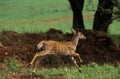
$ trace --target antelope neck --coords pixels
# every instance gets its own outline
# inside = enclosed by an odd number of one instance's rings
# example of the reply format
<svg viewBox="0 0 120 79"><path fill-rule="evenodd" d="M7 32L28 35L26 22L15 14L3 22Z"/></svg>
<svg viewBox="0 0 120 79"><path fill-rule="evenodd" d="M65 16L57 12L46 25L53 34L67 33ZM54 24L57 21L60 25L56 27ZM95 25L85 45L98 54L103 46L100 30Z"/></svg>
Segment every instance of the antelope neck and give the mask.
<svg viewBox="0 0 120 79"><path fill-rule="evenodd" d="M71 40L76 47L78 44L79 38L80 37L76 36L75 37L74 36L72 40Z"/></svg>

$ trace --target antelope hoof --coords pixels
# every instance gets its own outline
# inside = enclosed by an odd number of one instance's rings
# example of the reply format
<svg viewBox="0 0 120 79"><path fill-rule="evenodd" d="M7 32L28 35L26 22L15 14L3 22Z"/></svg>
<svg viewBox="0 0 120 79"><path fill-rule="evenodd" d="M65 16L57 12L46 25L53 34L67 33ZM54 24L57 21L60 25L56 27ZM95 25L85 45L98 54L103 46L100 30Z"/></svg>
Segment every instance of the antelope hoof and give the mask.
<svg viewBox="0 0 120 79"><path fill-rule="evenodd" d="M37 79L35 77L35 73L33 71L32 73L32 79Z"/></svg>
<svg viewBox="0 0 120 79"><path fill-rule="evenodd" d="M80 60L81 63L84 61Z"/></svg>

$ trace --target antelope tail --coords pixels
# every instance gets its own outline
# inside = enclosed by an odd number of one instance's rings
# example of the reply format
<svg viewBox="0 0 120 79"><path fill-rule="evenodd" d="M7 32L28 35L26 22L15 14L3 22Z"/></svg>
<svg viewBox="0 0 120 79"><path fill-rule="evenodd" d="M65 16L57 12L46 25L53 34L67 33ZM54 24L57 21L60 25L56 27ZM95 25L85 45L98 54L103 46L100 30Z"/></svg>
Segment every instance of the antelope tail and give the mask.
<svg viewBox="0 0 120 79"><path fill-rule="evenodd" d="M43 46L45 41L42 41L38 43L37 48L37 49L41 49Z"/></svg>

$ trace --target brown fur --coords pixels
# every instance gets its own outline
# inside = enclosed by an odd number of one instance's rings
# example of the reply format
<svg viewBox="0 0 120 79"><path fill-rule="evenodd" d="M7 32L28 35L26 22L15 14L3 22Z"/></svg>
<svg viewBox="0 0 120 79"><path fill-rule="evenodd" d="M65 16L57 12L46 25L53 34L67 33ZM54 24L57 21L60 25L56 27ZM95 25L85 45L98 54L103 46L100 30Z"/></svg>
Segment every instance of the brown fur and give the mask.
<svg viewBox="0 0 120 79"><path fill-rule="evenodd" d="M40 52L37 52L30 63L30 65L33 65L35 62L35 67L39 62L41 60L39 59L48 55L57 55L62 56L60 55L66 56L70 56L70 58L78 69L80 72L79 67L77 64L76 60L74 58L75 56L79 58L80 62L82 62L82 60L79 54L77 53L75 53L76 47L80 38L82 39L86 39L86 37L80 32L76 33L76 32L77 31L73 30L74 35L72 40L67 42L60 42L51 40L47 41L42 41L38 43L37 48L38 49L44 49ZM33 74L36 70L35 68L33 71Z"/></svg>
<svg viewBox="0 0 120 79"><path fill-rule="evenodd" d="M43 46L43 49L46 49L52 52L49 53L54 54L65 55L66 54L67 55L71 53L69 50L71 50L75 51L76 50L76 46L71 42L61 42L55 41L49 40L51 41L41 41L37 46L37 47L42 46Z"/></svg>

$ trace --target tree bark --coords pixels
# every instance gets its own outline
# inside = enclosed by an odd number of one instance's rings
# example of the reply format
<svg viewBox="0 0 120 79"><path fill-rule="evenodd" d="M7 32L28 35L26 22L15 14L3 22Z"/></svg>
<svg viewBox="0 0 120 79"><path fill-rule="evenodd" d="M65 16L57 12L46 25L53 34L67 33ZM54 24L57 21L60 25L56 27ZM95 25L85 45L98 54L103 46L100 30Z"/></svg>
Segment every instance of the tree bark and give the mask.
<svg viewBox="0 0 120 79"><path fill-rule="evenodd" d="M83 18L82 12L84 3L84 0L69 0L71 7L71 8L73 12L73 25L72 25L75 30L84 29L85 29Z"/></svg>
<svg viewBox="0 0 120 79"><path fill-rule="evenodd" d="M98 30L102 31L107 32L108 30L109 25L111 24L113 20L112 19L112 13L114 5L112 1L113 0L99 0L98 6L95 14L93 26L93 30Z"/></svg>
<svg viewBox="0 0 120 79"><path fill-rule="evenodd" d="M97 30L107 32L108 30L109 25L111 24L113 20L112 19L112 13L114 5L112 1L113 0L98 0L98 6L94 17L93 30ZM71 8L73 12L73 27L75 30L84 29L85 29L83 17L82 13L84 2L84 0L69 0L71 7Z"/></svg>

